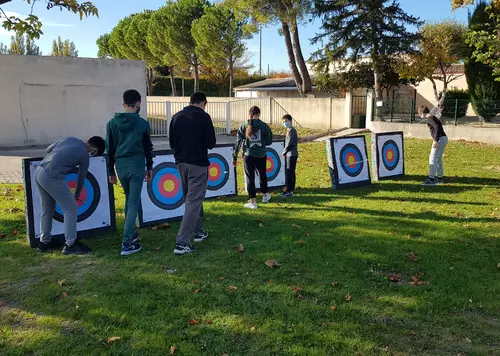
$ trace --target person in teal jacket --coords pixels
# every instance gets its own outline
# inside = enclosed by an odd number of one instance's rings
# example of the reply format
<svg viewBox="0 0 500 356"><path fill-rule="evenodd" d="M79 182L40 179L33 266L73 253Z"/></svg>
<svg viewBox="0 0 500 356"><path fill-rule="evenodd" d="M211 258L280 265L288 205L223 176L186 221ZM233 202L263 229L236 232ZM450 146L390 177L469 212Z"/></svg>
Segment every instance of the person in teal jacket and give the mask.
<svg viewBox="0 0 500 356"><path fill-rule="evenodd" d="M135 90L127 90L123 96L125 113L116 113L114 118L108 122L106 141L108 174L110 183L117 184L117 174L126 196L125 211L125 222L121 255L126 256L141 251L141 246L138 242L138 235L135 231L135 227L143 184L144 180L149 181L152 177L153 155L153 146L150 134L150 123L139 116L141 105L141 94Z"/></svg>
<svg viewBox="0 0 500 356"><path fill-rule="evenodd" d="M257 209L255 178L258 172L261 192L263 194L262 203L268 203L271 199L268 188L268 183L266 170L267 156L267 152L266 147L272 144L273 135L271 130L267 124L260 120L261 111L258 106L253 106L249 112L249 119L246 124L242 124L237 133L237 141L234 147L233 160L233 164L236 168L238 153L243 145L243 157L246 182L246 189L249 195L249 201L244 207L250 209Z"/></svg>

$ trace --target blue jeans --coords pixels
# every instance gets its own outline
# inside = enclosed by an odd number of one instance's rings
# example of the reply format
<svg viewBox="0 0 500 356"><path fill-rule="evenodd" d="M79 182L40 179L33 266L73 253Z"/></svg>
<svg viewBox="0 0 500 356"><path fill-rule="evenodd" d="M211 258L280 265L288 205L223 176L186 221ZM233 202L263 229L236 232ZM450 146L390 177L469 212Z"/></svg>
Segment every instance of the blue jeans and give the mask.
<svg viewBox="0 0 500 356"><path fill-rule="evenodd" d="M432 147L429 159L430 171L429 177L432 178L438 177L441 178L444 176L444 170L442 158L443 158L444 151L448 143L448 136L443 136L439 138L438 144L436 148Z"/></svg>
<svg viewBox="0 0 500 356"><path fill-rule="evenodd" d="M117 174L124 191L126 197L125 208L125 221L123 237L123 243L131 243L134 233L138 215L138 211L146 172L145 167L129 167L127 168L117 168Z"/></svg>

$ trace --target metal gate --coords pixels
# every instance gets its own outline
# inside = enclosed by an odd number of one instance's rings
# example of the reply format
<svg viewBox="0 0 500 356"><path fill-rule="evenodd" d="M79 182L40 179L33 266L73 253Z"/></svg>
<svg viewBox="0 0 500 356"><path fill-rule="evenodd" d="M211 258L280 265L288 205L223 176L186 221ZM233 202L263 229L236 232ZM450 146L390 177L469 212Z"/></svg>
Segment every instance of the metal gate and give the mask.
<svg viewBox="0 0 500 356"><path fill-rule="evenodd" d="M367 95L363 96L352 96L351 109L351 128L366 128L366 124L367 102Z"/></svg>

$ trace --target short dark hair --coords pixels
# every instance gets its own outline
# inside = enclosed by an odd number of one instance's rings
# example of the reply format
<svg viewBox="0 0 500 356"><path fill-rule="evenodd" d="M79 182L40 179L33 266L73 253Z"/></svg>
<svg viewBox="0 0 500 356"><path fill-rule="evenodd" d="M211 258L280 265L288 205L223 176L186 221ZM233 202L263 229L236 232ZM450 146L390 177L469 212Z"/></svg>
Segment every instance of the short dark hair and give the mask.
<svg viewBox="0 0 500 356"><path fill-rule="evenodd" d="M418 108L418 112L420 115L425 114L429 114L430 112L429 108L426 106L421 106Z"/></svg>
<svg viewBox="0 0 500 356"><path fill-rule="evenodd" d="M134 106L139 102L141 102L141 97L140 93L136 90L132 89L125 91L123 95L123 103L130 107Z"/></svg>
<svg viewBox="0 0 500 356"><path fill-rule="evenodd" d="M98 150L97 155L100 156L104 154L105 149L106 145L105 141L102 137L98 136L93 136L88 140L88 144L92 146Z"/></svg>
<svg viewBox="0 0 500 356"><path fill-rule="evenodd" d="M199 104L204 102L208 100L207 99L206 95L202 92L196 92L192 94L190 98L190 104Z"/></svg>
<svg viewBox="0 0 500 356"><path fill-rule="evenodd" d="M261 111L259 107L257 106L252 106L249 111L249 115L250 114L253 116L260 115L261 113Z"/></svg>
<svg viewBox="0 0 500 356"><path fill-rule="evenodd" d="M283 120L287 120L291 122L293 121L293 119L291 115L287 114L283 116L282 119Z"/></svg>

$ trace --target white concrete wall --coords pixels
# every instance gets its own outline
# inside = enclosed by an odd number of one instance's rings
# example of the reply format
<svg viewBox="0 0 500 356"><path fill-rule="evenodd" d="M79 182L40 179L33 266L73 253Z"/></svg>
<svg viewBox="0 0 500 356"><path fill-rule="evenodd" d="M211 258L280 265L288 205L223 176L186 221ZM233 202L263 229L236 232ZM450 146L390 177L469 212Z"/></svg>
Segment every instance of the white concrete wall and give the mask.
<svg viewBox="0 0 500 356"><path fill-rule="evenodd" d="M462 140L473 141L492 144L500 144L500 136L497 128L486 128L462 126L445 125L444 128L447 135L451 140ZM374 132L404 131L405 136L419 138L431 138L429 129L426 124L393 123L368 121L367 124L367 128Z"/></svg>
<svg viewBox="0 0 500 356"><path fill-rule="evenodd" d="M18 147L30 145L46 145L66 136L75 136L82 139L87 139L95 135L105 136L106 124L115 112L123 112L122 95L125 90L135 88L146 98L145 66L143 62L95 59L30 56L0 55L0 147ZM141 115L146 116L146 106L145 104Z"/></svg>

